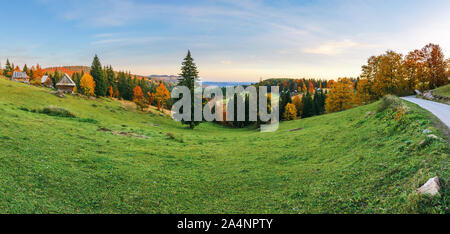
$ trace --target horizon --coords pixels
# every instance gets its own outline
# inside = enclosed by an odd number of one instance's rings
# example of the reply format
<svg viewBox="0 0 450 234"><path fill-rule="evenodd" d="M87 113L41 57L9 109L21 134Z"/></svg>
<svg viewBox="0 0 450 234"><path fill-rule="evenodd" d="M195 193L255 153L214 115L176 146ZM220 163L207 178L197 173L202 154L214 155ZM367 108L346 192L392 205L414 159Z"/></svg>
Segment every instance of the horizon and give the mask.
<svg viewBox="0 0 450 234"><path fill-rule="evenodd" d="M25 63L29 66L39 64L43 67L89 65L96 53L104 65L111 65L116 71L125 70L137 75L148 76L153 74L178 75L183 58L190 48L203 80L210 82L256 82L261 79L278 78L314 78L327 80L342 77L357 77L369 57L391 50L404 54L410 51L421 48L429 43L439 44L445 54L450 53L450 33L444 30L450 26L449 2L436 0L428 2L413 1L406 4L401 1L391 1L387 4L381 4L377 1L361 1L356 3L348 1L281 1L277 2L253 1L200 1L194 2L172 1L168 3L163 1L120 0L72 1L38 0L34 1L15 1L5 5L0 20L8 23L7 32L0 40L4 46L0 49L0 61L3 66L7 58L21 69ZM379 17L381 11L384 18Z"/></svg>

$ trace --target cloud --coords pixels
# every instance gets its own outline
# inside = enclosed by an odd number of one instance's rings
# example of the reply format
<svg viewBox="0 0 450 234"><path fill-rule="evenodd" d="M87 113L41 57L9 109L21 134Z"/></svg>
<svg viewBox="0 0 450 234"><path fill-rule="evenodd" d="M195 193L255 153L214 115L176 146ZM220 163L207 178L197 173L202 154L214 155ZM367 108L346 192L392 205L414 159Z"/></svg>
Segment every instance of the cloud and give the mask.
<svg viewBox="0 0 450 234"><path fill-rule="evenodd" d="M337 55L342 53L353 48L357 48L366 47L369 45L360 44L351 40L344 40L342 41L337 41L327 42L320 45L316 47L303 49L302 51L306 53L325 55Z"/></svg>

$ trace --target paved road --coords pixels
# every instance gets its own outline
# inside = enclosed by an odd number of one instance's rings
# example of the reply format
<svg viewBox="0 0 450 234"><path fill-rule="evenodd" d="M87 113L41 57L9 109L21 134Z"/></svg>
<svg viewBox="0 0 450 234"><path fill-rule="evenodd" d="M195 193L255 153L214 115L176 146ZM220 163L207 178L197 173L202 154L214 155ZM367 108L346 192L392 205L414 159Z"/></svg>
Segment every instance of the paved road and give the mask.
<svg viewBox="0 0 450 234"><path fill-rule="evenodd" d="M432 113L450 128L450 105L448 105L432 101L425 100L423 99L417 98L414 96L410 96L406 97L402 97L402 100L403 99L416 104Z"/></svg>

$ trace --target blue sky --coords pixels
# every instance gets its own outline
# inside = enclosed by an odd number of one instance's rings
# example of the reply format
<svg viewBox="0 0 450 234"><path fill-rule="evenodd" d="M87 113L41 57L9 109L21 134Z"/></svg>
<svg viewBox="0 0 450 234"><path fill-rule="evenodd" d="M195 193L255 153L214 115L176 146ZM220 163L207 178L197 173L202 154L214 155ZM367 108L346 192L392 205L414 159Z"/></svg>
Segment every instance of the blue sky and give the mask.
<svg viewBox="0 0 450 234"><path fill-rule="evenodd" d="M346 76L356 77L369 56L381 53L389 49L404 53L423 46L430 42L440 44L446 55L450 55L450 1L344 1L289 1L285 0L273 1L220 0L216 1L193 1L91 0L87 1L81 0L64 1L58 0L39 0L33 1L17 0L2 4L0 16L1 27L0 42L0 60L3 66L7 57L18 65L39 63L43 66L78 65L90 65L94 54L98 54L103 64L110 64L117 70L125 70L142 75L179 73L180 64L188 49L192 52L200 71L200 76L206 80L229 81L251 81L273 77L312 77L330 79Z"/></svg>

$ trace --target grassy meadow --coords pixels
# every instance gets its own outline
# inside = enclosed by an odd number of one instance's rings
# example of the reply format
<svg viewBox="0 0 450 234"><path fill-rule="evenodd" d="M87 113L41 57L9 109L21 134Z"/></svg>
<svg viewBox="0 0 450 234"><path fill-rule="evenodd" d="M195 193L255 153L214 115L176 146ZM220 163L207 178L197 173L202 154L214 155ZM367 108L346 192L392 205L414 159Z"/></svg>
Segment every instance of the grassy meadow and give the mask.
<svg viewBox="0 0 450 234"><path fill-rule="evenodd" d="M436 95L442 97L450 98L450 84L448 84L443 86L442 86L433 90L432 91L433 95Z"/></svg>
<svg viewBox="0 0 450 234"><path fill-rule="evenodd" d="M436 120L431 114L415 105L407 103L411 111L399 120L395 120L393 111L389 109L377 113L379 102L341 112L281 123L278 132L262 133L254 129L233 129L210 123L203 123L193 130L156 113L137 112L131 105L105 98L91 100L70 95L63 98L50 94L51 90L0 79L0 213L295 213L448 213L448 185L444 184L440 195L432 198L418 196L414 191L432 177L438 175L445 184L449 179L448 159L450 146L447 139L432 123ZM441 139L427 139L424 144L418 144L426 137L421 133L425 129L431 129ZM43 110L47 107L65 109L71 114L51 115Z"/></svg>

